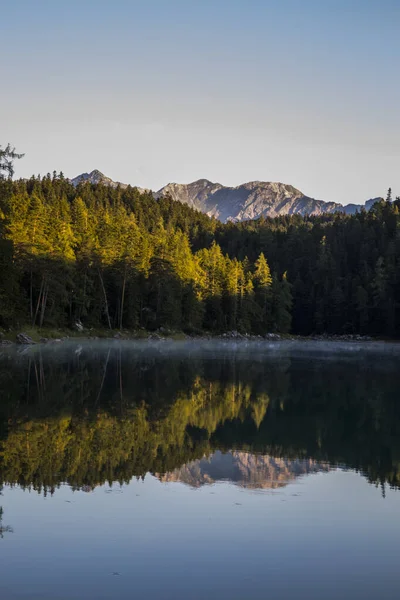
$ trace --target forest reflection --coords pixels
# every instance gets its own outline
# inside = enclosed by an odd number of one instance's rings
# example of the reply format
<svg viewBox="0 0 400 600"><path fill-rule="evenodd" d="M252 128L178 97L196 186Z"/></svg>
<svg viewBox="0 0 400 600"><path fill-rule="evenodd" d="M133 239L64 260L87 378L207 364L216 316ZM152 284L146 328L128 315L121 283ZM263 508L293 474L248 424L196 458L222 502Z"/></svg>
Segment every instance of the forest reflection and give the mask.
<svg viewBox="0 0 400 600"><path fill-rule="evenodd" d="M183 346L179 353L159 344L138 346L119 343L80 344L71 342L61 346L28 348L22 352L5 351L0 356L0 482L28 487L50 494L63 482L75 489L91 489L107 481L124 483L150 472L163 481L180 481L195 486L226 479L247 487L279 487L298 475L327 469L337 465L358 470L373 484L400 486L400 409L398 401L400 374L392 358L358 357L352 360L333 358L322 360L318 355L282 353L270 355L251 349L192 352L190 346Z"/></svg>

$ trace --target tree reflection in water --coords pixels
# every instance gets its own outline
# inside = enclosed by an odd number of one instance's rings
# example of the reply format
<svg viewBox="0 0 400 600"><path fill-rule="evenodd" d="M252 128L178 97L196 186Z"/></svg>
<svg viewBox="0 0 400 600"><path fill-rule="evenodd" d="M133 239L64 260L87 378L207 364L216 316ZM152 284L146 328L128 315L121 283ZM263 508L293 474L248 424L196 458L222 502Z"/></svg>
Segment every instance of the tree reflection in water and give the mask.
<svg viewBox="0 0 400 600"><path fill-rule="evenodd" d="M70 342L60 347L31 348L21 353L10 351L0 356L0 481L51 493L64 481L76 489L90 489L105 482L126 482L150 472L167 481L181 470L181 477L193 477L193 461L203 461L203 479L217 451L233 456L244 453L239 460L253 461L256 456L320 464L323 469L333 464L358 470L372 483L397 487L400 483L400 407L398 401L400 375L392 356L378 358L373 353L338 355L324 361L318 353L267 353L255 347L237 349L205 347L200 351L191 345L181 345L179 350L161 344L83 343Z"/></svg>

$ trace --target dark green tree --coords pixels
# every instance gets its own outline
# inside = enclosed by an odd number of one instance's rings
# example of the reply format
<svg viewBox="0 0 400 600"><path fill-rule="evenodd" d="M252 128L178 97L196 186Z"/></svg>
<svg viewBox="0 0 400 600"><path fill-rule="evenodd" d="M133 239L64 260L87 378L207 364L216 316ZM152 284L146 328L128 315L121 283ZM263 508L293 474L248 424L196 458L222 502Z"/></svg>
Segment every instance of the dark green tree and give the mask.
<svg viewBox="0 0 400 600"><path fill-rule="evenodd" d="M17 159L21 159L25 154L18 154L15 149L9 144L4 148L0 145L0 180L8 177L12 178L14 171L14 161Z"/></svg>

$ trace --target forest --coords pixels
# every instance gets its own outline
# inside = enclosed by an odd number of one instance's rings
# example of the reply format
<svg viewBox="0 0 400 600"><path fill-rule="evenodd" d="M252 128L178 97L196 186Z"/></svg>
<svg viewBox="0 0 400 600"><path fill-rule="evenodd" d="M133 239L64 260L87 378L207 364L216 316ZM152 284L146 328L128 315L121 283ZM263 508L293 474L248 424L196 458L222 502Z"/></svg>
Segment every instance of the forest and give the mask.
<svg viewBox="0 0 400 600"><path fill-rule="evenodd" d="M193 334L235 331L260 335L272 332L300 334L356 334L389 337L400 336L400 198L392 200L390 190L386 201L377 202L369 212L362 210L351 217L340 213L316 217L284 216L273 219L224 224L167 197L156 200L151 193L142 193L132 186L125 189L82 183L75 187L61 173L12 181L12 166L5 170L3 161L3 178L0 174L0 328L40 327L72 327L78 320L86 328L156 331L161 327Z"/></svg>

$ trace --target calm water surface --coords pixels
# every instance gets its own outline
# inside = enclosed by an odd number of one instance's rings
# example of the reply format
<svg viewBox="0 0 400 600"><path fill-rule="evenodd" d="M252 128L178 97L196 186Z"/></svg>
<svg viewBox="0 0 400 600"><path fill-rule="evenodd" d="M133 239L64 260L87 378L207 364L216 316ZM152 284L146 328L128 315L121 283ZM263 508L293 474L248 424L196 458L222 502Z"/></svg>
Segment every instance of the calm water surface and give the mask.
<svg viewBox="0 0 400 600"><path fill-rule="evenodd" d="M70 342L39 347L0 349L0 598L81 599L145 598L150 599L344 599L399 598L400 514L400 349L386 344L263 343L257 344L197 343Z"/></svg>

